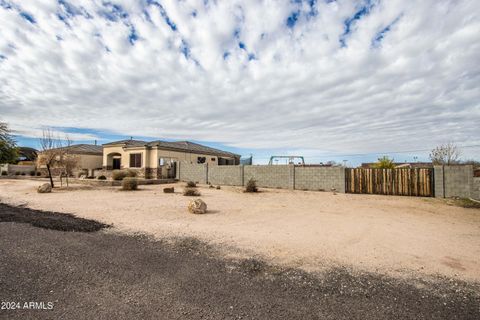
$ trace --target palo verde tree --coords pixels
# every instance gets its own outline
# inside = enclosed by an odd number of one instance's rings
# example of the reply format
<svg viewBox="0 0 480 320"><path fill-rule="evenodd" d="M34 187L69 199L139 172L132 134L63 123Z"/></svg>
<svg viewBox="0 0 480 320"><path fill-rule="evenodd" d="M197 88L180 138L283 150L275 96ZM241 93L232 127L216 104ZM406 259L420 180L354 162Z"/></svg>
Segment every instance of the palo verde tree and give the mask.
<svg viewBox="0 0 480 320"><path fill-rule="evenodd" d="M11 131L7 123L0 121L0 163L16 163L18 156L18 152L15 141L12 136Z"/></svg>
<svg viewBox="0 0 480 320"><path fill-rule="evenodd" d="M394 159L391 159L387 156L383 156L382 158L378 158L378 161L374 164L374 168L383 169L393 169L395 168Z"/></svg>

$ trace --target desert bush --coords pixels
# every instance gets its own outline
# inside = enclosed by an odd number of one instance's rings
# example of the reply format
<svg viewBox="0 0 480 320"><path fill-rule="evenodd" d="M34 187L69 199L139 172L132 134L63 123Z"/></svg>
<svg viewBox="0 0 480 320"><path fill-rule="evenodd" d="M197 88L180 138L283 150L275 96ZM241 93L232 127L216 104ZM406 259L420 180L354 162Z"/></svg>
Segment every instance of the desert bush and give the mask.
<svg viewBox="0 0 480 320"><path fill-rule="evenodd" d="M188 181L187 183L187 187L190 188L194 188L196 187L196 183L193 181Z"/></svg>
<svg viewBox="0 0 480 320"><path fill-rule="evenodd" d="M7 171L2 171L1 174L3 176L7 176L8 175Z"/></svg>
<svg viewBox="0 0 480 320"><path fill-rule="evenodd" d="M215 189L220 190L221 188L221 186L219 185L215 187L217 188Z"/></svg>
<svg viewBox="0 0 480 320"><path fill-rule="evenodd" d="M130 191L139 189L138 188L138 180L135 178L131 177L127 177L123 179L122 184L122 190Z"/></svg>
<svg viewBox="0 0 480 320"><path fill-rule="evenodd" d="M36 176L41 176L41 172L36 172Z"/></svg>
<svg viewBox="0 0 480 320"><path fill-rule="evenodd" d="M126 177L137 177L137 172L133 170L129 169L127 169L126 171L125 169L126 175Z"/></svg>
<svg viewBox="0 0 480 320"><path fill-rule="evenodd" d="M254 193L254 192L258 192L258 189L256 185L256 181L254 179L250 179L247 183L246 187L245 188L245 192Z"/></svg>
<svg viewBox="0 0 480 320"><path fill-rule="evenodd" d="M30 171L30 176L35 176L36 174L36 172L34 171Z"/></svg>
<svg viewBox="0 0 480 320"><path fill-rule="evenodd" d="M21 174L19 171L16 171L15 174L17 176Z"/></svg>
<svg viewBox="0 0 480 320"><path fill-rule="evenodd" d="M199 196L201 195L199 191L197 189L193 188L185 188L183 192L183 195L186 196Z"/></svg>
<svg viewBox="0 0 480 320"><path fill-rule="evenodd" d="M22 172L21 175L24 176L27 174L24 172Z"/></svg>
<svg viewBox="0 0 480 320"><path fill-rule="evenodd" d="M106 176L102 175L101 175L96 178L99 180L106 180L107 179Z"/></svg>
<svg viewBox="0 0 480 320"><path fill-rule="evenodd" d="M122 180L126 177L127 177L127 175L126 171L120 170L114 170L112 173L112 179L117 181Z"/></svg>
<svg viewBox="0 0 480 320"><path fill-rule="evenodd" d="M89 176L85 177L85 179L93 179L96 177L92 176Z"/></svg>

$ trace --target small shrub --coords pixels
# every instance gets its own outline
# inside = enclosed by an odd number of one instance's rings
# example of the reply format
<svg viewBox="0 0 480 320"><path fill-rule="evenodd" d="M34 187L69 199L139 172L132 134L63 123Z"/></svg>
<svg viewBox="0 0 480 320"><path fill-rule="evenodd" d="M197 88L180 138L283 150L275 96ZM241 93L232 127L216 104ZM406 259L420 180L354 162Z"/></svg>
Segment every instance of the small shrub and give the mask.
<svg viewBox="0 0 480 320"><path fill-rule="evenodd" d="M185 188L183 192L183 195L186 196L199 196L201 195L199 191L197 189L191 188Z"/></svg>
<svg viewBox="0 0 480 320"><path fill-rule="evenodd" d="M1 174L3 176L7 176L8 175L7 171L2 171Z"/></svg>
<svg viewBox="0 0 480 320"><path fill-rule="evenodd" d="M127 169L126 171L125 169L126 177L137 177L137 172L133 170L129 169Z"/></svg>
<svg viewBox="0 0 480 320"><path fill-rule="evenodd" d="M22 172L21 175L24 176L27 174L24 172Z"/></svg>
<svg viewBox="0 0 480 320"><path fill-rule="evenodd" d="M131 177L127 177L123 179L122 184L122 190L130 191L139 189L138 188L138 182L136 178Z"/></svg>
<svg viewBox="0 0 480 320"><path fill-rule="evenodd" d="M217 188L215 189L220 190L221 188L221 186L219 185L215 187Z"/></svg>
<svg viewBox="0 0 480 320"><path fill-rule="evenodd" d="M88 176L84 179L93 179L96 177L92 176Z"/></svg>
<svg viewBox="0 0 480 320"><path fill-rule="evenodd" d="M41 176L41 172L36 172L36 176Z"/></svg>
<svg viewBox="0 0 480 320"><path fill-rule="evenodd" d="M247 183L246 187L245 188L245 192L253 193L258 192L258 189L256 185L256 181L252 179L250 179Z"/></svg>
<svg viewBox="0 0 480 320"><path fill-rule="evenodd" d="M112 179L117 181L122 180L126 177L127 177L127 175L126 171L120 170L114 170L112 173Z"/></svg>
<svg viewBox="0 0 480 320"><path fill-rule="evenodd" d="M36 174L36 172L34 171L30 171L30 176L35 176Z"/></svg>
<svg viewBox="0 0 480 320"><path fill-rule="evenodd" d="M188 181L187 183L187 187L190 188L194 188L196 187L196 183L192 181Z"/></svg>
<svg viewBox="0 0 480 320"><path fill-rule="evenodd" d="M19 171L16 171L15 174L17 176L21 174Z"/></svg>
<svg viewBox="0 0 480 320"><path fill-rule="evenodd" d="M97 179L100 180L106 180L107 179L106 176L102 175L100 175L100 177L99 175Z"/></svg>
<svg viewBox="0 0 480 320"><path fill-rule="evenodd" d="M215 188L214 186L210 184L209 187L210 188L212 189Z"/></svg>

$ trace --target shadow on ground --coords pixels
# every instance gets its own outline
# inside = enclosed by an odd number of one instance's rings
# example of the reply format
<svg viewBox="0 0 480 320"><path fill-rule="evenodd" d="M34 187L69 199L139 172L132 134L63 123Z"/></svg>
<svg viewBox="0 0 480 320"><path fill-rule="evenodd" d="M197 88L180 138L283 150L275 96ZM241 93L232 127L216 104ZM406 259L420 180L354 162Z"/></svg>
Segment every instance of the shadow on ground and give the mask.
<svg viewBox="0 0 480 320"><path fill-rule="evenodd" d="M54 310L0 310L0 318L17 319L395 319L480 319L480 294L478 285L445 278L425 279L421 278L404 280L368 273L354 273L341 267L321 274L313 275L294 269L282 269L253 258L240 261L220 258L215 254L215 249L194 238L182 238L175 241L154 241L145 235L131 236L101 232L86 233L57 231L34 227L26 223L0 223L0 301L32 301L54 302ZM18 215L22 217L44 213L22 208L13 208L1 205L0 215ZM9 218L15 221L24 222L23 218ZM65 219L72 219L68 214Z"/></svg>
<svg viewBox="0 0 480 320"><path fill-rule="evenodd" d="M26 223L36 227L61 231L92 232L97 231L110 226L94 220L79 218L69 214L53 212L48 212L19 207L14 207L0 203L0 222L9 222Z"/></svg>

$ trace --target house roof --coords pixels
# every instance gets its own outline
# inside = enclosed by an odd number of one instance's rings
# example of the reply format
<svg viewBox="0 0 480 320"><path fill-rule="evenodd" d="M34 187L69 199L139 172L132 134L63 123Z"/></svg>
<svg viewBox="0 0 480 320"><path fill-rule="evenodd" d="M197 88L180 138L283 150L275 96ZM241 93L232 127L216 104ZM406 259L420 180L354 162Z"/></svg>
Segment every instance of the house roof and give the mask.
<svg viewBox="0 0 480 320"><path fill-rule="evenodd" d="M182 141L170 142L159 140L149 142L138 140L122 140L118 141L112 142L103 145L106 146L117 145L121 144L128 148L129 147L158 147L159 149L188 152L199 154L204 154L220 156L229 157L239 157L241 156L230 152L224 151L199 144L187 141Z"/></svg>
<svg viewBox="0 0 480 320"><path fill-rule="evenodd" d="M103 147L98 145L82 144L75 144L77 145L72 145L67 147L55 148L58 149L63 149L68 151L68 153L75 154L83 154L94 155L98 155L102 156L103 154Z"/></svg>
<svg viewBox="0 0 480 320"><path fill-rule="evenodd" d="M28 147L19 147L18 150L19 157L22 157L26 159L24 160L30 161L34 161L37 157L38 152L36 149Z"/></svg>

